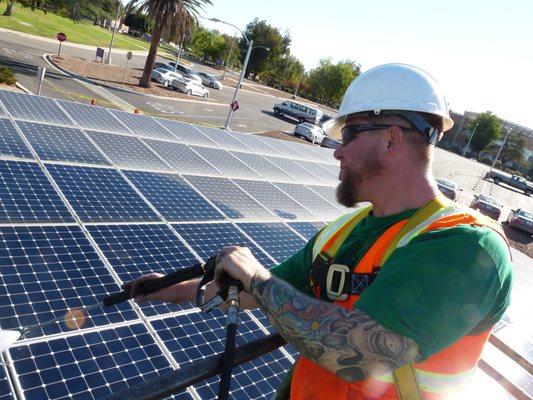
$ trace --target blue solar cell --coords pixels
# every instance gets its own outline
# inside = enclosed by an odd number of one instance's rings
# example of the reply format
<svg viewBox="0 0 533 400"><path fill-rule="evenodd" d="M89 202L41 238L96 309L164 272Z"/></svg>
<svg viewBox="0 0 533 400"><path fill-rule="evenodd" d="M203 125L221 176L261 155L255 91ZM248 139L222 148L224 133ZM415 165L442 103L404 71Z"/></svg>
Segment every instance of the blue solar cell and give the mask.
<svg viewBox="0 0 533 400"><path fill-rule="evenodd" d="M268 180L274 181L287 182L296 182L296 179L292 177L260 155L258 154L252 154L240 152L231 152L232 155L238 158L241 162L245 163L248 167L253 169L258 173L264 178Z"/></svg>
<svg viewBox="0 0 533 400"><path fill-rule="evenodd" d="M0 222L68 222L74 220L39 165L35 163L7 161L0 160Z"/></svg>
<svg viewBox="0 0 533 400"><path fill-rule="evenodd" d="M254 152L259 154L277 156L279 155L279 152L275 149L268 145L257 136L250 134L246 134L235 132L228 132L229 135L244 144Z"/></svg>
<svg viewBox="0 0 533 400"><path fill-rule="evenodd" d="M34 158L31 152L18 132L12 122L8 119L0 118L0 155L7 155L17 157L30 158Z"/></svg>
<svg viewBox="0 0 533 400"><path fill-rule="evenodd" d="M111 169L78 167L48 164L47 168L80 218L85 221L153 221L159 219L155 213L116 170Z"/></svg>
<svg viewBox="0 0 533 400"><path fill-rule="evenodd" d="M17 119L71 126L75 125L60 108L54 99L38 96L17 93L0 90L0 99L8 112L13 118Z"/></svg>
<svg viewBox="0 0 533 400"><path fill-rule="evenodd" d="M199 176L186 175L186 179L220 209L231 219L251 218L256 219L272 219L273 215L270 213L256 201L249 196L228 179Z"/></svg>
<svg viewBox="0 0 533 400"><path fill-rule="evenodd" d="M179 176L175 174L168 174L144 172L132 171L124 171L127 176L143 194L167 220L176 221L209 220L215 220L224 219L223 215L219 212L193 189Z"/></svg>
<svg viewBox="0 0 533 400"><path fill-rule="evenodd" d="M219 309L210 314L193 313L151 322L154 328L181 367L208 356L223 352L225 335L225 316ZM233 369L233 376L230 397L234 399L247 399L270 398L276 390L292 363L279 349ZM247 313L240 313L236 344L241 345L266 335ZM214 377L194 386L202 399L216 399L218 391L219 377Z"/></svg>
<svg viewBox="0 0 533 400"><path fill-rule="evenodd" d="M154 120L153 118L139 114L123 112L123 111L108 109L111 113L134 133L139 135L139 136L151 138L162 139L175 140L174 136Z"/></svg>
<svg viewBox="0 0 533 400"><path fill-rule="evenodd" d="M284 193L270 182L247 180L234 180L234 182L257 200L262 205L280 218L293 220L294 219L311 219L315 218L314 215Z"/></svg>
<svg viewBox="0 0 533 400"><path fill-rule="evenodd" d="M288 222L288 225L295 230L302 236L306 239L309 240L321 229L326 225L324 222L320 222Z"/></svg>
<svg viewBox="0 0 533 400"><path fill-rule="evenodd" d="M170 171L171 169L139 139L135 137L92 131L87 131L89 135L109 158L119 167L163 170Z"/></svg>
<svg viewBox="0 0 533 400"><path fill-rule="evenodd" d="M122 281L127 282L147 273L156 272L167 274L184 267L188 267L198 263L198 260L166 225L153 224L133 225L90 225L86 227ZM148 316L178 311L189 306L150 303L142 305L143 312Z"/></svg>
<svg viewBox="0 0 533 400"><path fill-rule="evenodd" d="M336 196L336 187L330 186L311 185L307 184L306 187L310 188L311 190L319 195L330 203L334 205L335 207L341 211L341 214L353 211L353 209L344 207L338 203Z"/></svg>
<svg viewBox="0 0 533 400"><path fill-rule="evenodd" d="M112 115L106 108L59 100L58 101L63 108L79 126L83 128L107 132L127 133L131 134L131 132Z"/></svg>
<svg viewBox="0 0 533 400"><path fill-rule="evenodd" d="M302 248L306 243L303 239L290 229L284 223L238 223L237 225L242 229L270 255L278 262L282 262Z"/></svg>
<svg viewBox="0 0 533 400"><path fill-rule="evenodd" d="M12 348L10 352L15 369L25 400L59 399L88 400L101 398L147 380L155 378L172 370L171 365L145 327L139 323L84 334L55 339L45 342L39 342Z"/></svg>
<svg viewBox="0 0 533 400"><path fill-rule="evenodd" d="M19 121L17 124L39 156L43 160L54 160L109 165L109 163L99 150L94 146L81 130L75 128L47 125L36 123Z"/></svg>
<svg viewBox="0 0 533 400"><path fill-rule="evenodd" d="M152 140L147 140L146 143L154 150L177 171L181 173L204 174L208 175L221 176L221 173L202 158L187 145L182 143L174 143Z"/></svg>
<svg viewBox="0 0 533 400"><path fill-rule="evenodd" d="M154 119L172 133L175 137L177 141L188 144L193 144L202 146L217 147L218 145L214 142L208 138L196 128L190 124L180 122L172 120L159 118L154 118Z"/></svg>
<svg viewBox="0 0 533 400"><path fill-rule="evenodd" d="M219 149L195 146L190 147L197 152L200 156L204 158L213 166L222 173L222 175L226 177L247 178L261 178L261 176L252 169L235 157L228 151Z"/></svg>
<svg viewBox="0 0 533 400"><path fill-rule="evenodd" d="M16 399L14 395L9 381L7 376L7 372L4 366L5 365L0 365L0 400L14 400Z"/></svg>
<svg viewBox="0 0 533 400"><path fill-rule="evenodd" d="M328 182L321 179L298 164L299 161L291 160L287 158L274 157L264 156L267 160L294 178L297 182L301 183L310 184L323 184Z"/></svg>
<svg viewBox="0 0 533 400"><path fill-rule="evenodd" d="M332 173L324 163L319 163L310 161L298 160L298 164L305 169L321 180L331 185L334 185L338 183L338 174L336 175Z"/></svg>
<svg viewBox="0 0 533 400"><path fill-rule="evenodd" d="M173 225L183 239L205 260L211 256L218 253L223 246L240 245L248 247L261 264L267 267L271 267L275 262L262 251L234 225L229 223L207 223L205 224L177 224Z"/></svg>
<svg viewBox="0 0 533 400"><path fill-rule="evenodd" d="M196 125L193 126L201 131L205 135L219 146L219 148L229 150L235 150L243 152L249 152L253 150L247 146L234 138L225 130Z"/></svg>
<svg viewBox="0 0 533 400"><path fill-rule="evenodd" d="M42 323L65 315L65 322L47 326L42 329L32 330L28 337L52 334L76 329L75 321L66 317L70 315L77 316L80 309L101 302L106 294L120 291L119 287L79 227L75 226L19 226L15 227L0 227L0 324L2 329L10 329ZM136 314L128 303L122 303L116 308L90 310L89 314L78 320L82 328L105 325L114 322L120 322L137 318Z"/></svg>

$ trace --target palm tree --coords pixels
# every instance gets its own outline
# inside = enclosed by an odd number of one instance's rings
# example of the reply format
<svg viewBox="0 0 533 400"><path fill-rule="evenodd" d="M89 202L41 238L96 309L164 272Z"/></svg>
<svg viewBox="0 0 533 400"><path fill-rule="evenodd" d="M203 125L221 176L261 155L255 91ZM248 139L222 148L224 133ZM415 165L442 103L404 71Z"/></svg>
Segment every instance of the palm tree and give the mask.
<svg viewBox="0 0 533 400"><path fill-rule="evenodd" d="M157 49L161 38L166 29L176 28L178 25L182 28L187 27L191 29L194 25L199 8L206 4L211 4L211 0L130 0L127 6L129 10L136 10L147 13L147 14L153 22L153 26L151 38L151 43L144 69L142 77L138 85L142 87L150 87L151 81L151 74L157 53ZM169 32L171 37L175 36L175 33ZM183 39L185 35L177 33Z"/></svg>

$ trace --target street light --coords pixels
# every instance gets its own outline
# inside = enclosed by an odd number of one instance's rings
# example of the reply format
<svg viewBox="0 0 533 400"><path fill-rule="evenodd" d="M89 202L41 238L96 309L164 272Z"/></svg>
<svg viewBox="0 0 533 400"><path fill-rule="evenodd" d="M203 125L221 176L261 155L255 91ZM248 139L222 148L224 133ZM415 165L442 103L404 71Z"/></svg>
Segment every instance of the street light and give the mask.
<svg viewBox="0 0 533 400"><path fill-rule="evenodd" d="M467 153L467 151L471 141L474 135L479 123L476 123L465 148L462 155L463 155L463 158Z"/></svg>
<svg viewBox="0 0 533 400"><path fill-rule="evenodd" d="M253 46L253 41L248 39L248 38L242 30L236 26L230 23L221 20L216 18L209 18L210 21L214 22L223 23L233 27L241 33L248 44L248 47L243 65L239 79L231 102L229 105L229 109L226 121L222 128L223 129L230 130L230 126L233 116L234 112L232 106L235 102L237 98L238 91L242 83L247 66L250 56L251 51Z"/></svg>
<svg viewBox="0 0 533 400"><path fill-rule="evenodd" d="M114 41L115 35L117 30L117 26L119 18L120 7L121 5L120 1L119 1L117 9L116 19L113 28L112 36L109 48L106 62L107 64L111 64L111 53Z"/></svg>
<svg viewBox="0 0 533 400"><path fill-rule="evenodd" d="M507 134L503 141L495 158L493 162L489 171L489 177L497 161L504 146L508 138L511 131L509 130L507 130Z"/></svg>

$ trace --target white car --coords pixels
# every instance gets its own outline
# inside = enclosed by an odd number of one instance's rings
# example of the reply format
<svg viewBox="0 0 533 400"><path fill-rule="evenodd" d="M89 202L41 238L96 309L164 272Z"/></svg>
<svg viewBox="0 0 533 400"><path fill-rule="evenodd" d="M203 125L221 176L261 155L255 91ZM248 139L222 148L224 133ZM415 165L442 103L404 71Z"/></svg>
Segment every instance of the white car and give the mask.
<svg viewBox="0 0 533 400"><path fill-rule="evenodd" d="M317 126L307 122L304 122L299 124L295 127L294 134L295 137L302 137L314 143L321 143L325 135L322 129Z"/></svg>
<svg viewBox="0 0 533 400"><path fill-rule="evenodd" d="M183 76L179 73L163 69L156 69L152 71L151 78L159 83L163 84L166 87L168 87L174 79L181 78Z"/></svg>
<svg viewBox="0 0 533 400"><path fill-rule="evenodd" d="M198 75L201 77L203 85L213 88L218 89L222 89L223 87L222 83L214 76L210 74L203 72L198 72Z"/></svg>
<svg viewBox="0 0 533 400"><path fill-rule="evenodd" d="M202 79L201 78L196 71L181 64L177 64L177 67L175 62L170 62L169 64L173 69L176 68L176 72L177 71L183 75L183 77L191 79L200 83L202 83Z"/></svg>
<svg viewBox="0 0 533 400"><path fill-rule="evenodd" d="M188 78L182 77L183 78L174 79L171 84L172 87L180 91L189 95L193 95L200 96L206 99L209 95L209 92L207 88L205 88L202 84Z"/></svg>

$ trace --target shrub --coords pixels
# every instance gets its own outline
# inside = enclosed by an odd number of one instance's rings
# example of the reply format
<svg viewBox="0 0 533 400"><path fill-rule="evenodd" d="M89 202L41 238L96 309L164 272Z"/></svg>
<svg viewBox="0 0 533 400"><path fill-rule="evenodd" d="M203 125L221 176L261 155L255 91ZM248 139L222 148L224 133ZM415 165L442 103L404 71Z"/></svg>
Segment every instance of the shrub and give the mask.
<svg viewBox="0 0 533 400"><path fill-rule="evenodd" d="M5 83L9 85L14 85L16 82L16 80L11 69L10 69L6 67L0 67L0 83Z"/></svg>

